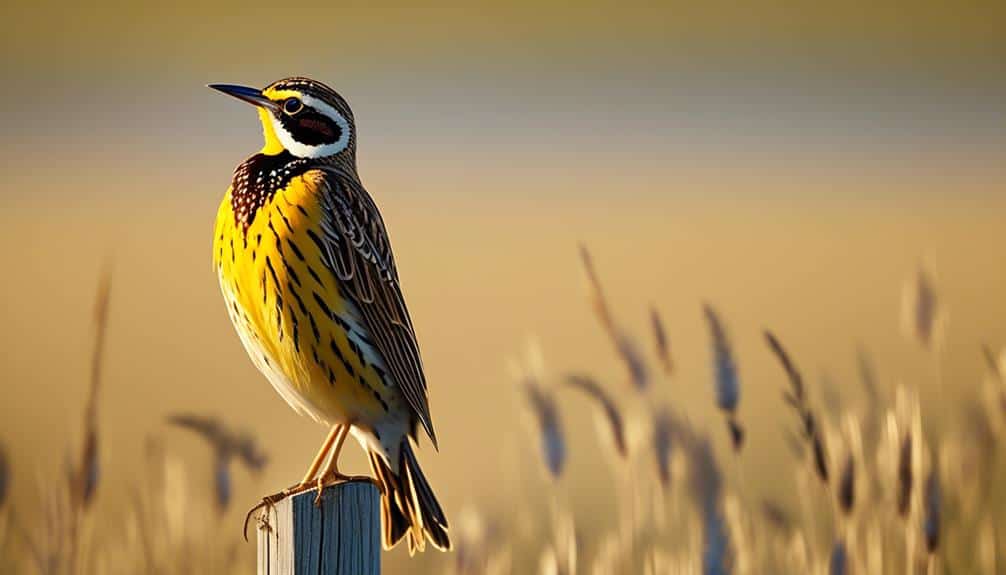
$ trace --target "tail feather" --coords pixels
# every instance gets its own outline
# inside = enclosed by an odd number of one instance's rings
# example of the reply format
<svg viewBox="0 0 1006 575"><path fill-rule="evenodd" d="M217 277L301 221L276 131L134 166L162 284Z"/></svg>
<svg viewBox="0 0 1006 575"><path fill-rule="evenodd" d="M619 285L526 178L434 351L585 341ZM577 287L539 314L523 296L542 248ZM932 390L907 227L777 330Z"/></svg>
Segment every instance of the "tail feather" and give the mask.
<svg viewBox="0 0 1006 575"><path fill-rule="evenodd" d="M384 547L388 550L408 534L410 554L424 550L427 538L436 549L449 550L451 545L448 533L448 523L444 513L420 468L408 438L403 438L399 451L398 474L394 473L384 458L376 452L370 451L371 466L377 479L383 487L381 503Z"/></svg>
<svg viewBox="0 0 1006 575"><path fill-rule="evenodd" d="M371 465L375 478L381 486L382 490L381 505L383 544L384 549L390 549L399 542L409 530L411 523L406 515L402 511L402 506L398 503L396 495L401 491L397 486L397 480L382 457L371 450L369 454Z"/></svg>

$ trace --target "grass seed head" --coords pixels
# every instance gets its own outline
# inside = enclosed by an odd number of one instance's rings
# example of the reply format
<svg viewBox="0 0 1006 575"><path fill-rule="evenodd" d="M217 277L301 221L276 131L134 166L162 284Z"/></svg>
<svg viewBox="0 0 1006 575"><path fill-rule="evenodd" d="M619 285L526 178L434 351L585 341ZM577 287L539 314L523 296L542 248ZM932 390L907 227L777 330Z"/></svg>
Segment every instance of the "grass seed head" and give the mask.
<svg viewBox="0 0 1006 575"><path fill-rule="evenodd" d="M818 477L824 484L828 484L829 480L829 469L828 458L823 436L818 431L809 437L815 466L815 471Z"/></svg>
<svg viewBox="0 0 1006 575"><path fill-rule="evenodd" d="M813 457L815 471L820 480L827 485L829 481L829 466L826 446L824 437L816 416L809 406L806 390L801 374L792 359L776 336L770 330L765 330L764 334L767 344L786 373L790 388L783 393L784 400L796 411L800 421L802 434L810 449Z"/></svg>
<svg viewBox="0 0 1006 575"><path fill-rule="evenodd" d="M927 551L931 554L937 552L941 538L941 530L942 508L941 492L938 471L936 465L933 465L926 480L925 487L925 513L923 521L923 530Z"/></svg>
<svg viewBox="0 0 1006 575"><path fill-rule="evenodd" d="M914 277L906 283L903 295L902 315L905 331L926 348L931 348L938 343L942 336L942 329L943 319L940 314L938 298L932 280L925 270L920 268Z"/></svg>
<svg viewBox="0 0 1006 575"><path fill-rule="evenodd" d="M733 413L729 413L726 418L726 424L731 444L731 446L735 452L739 452L744 443L745 435L745 431L742 425L737 419Z"/></svg>
<svg viewBox="0 0 1006 575"><path fill-rule="evenodd" d="M649 376L646 363L635 342L616 322L604 293L590 253L586 246L581 244L580 249L581 259L586 273L590 291L590 297L595 313L615 348L616 352L628 371L631 383L639 390L648 388Z"/></svg>
<svg viewBox="0 0 1006 575"><path fill-rule="evenodd" d="M656 307L652 306L650 310L651 323L656 351L656 354L660 361L666 375L671 375L673 371L673 363L670 351L670 343L660 314Z"/></svg>
<svg viewBox="0 0 1006 575"><path fill-rule="evenodd" d="M725 330L717 312L709 304L705 304L703 310L711 334L713 350L714 378L717 406L721 409L728 412L733 412L738 407L740 396L740 386L732 351Z"/></svg>
<svg viewBox="0 0 1006 575"><path fill-rule="evenodd" d="M853 511L855 503L855 460L851 452L846 457L839 480L837 495L839 506L844 514L849 515Z"/></svg>
<svg viewBox="0 0 1006 575"><path fill-rule="evenodd" d="M630 381L637 390L643 390L648 387L649 377L646 362L635 339L623 331L619 330L613 337L615 342L616 350L627 370L629 374Z"/></svg>
<svg viewBox="0 0 1006 575"><path fill-rule="evenodd" d="M764 334L767 344L776 357L786 373L790 386L790 390L786 396L788 401L792 404L800 404L806 402L806 392L802 377L799 371L789 355L776 336L770 330L765 330Z"/></svg>
<svg viewBox="0 0 1006 575"><path fill-rule="evenodd" d="M666 489L670 485L671 475L671 459L674 433L676 424L672 414L667 408L660 409L654 414L652 443L653 445L656 468L661 486Z"/></svg>
<svg viewBox="0 0 1006 575"><path fill-rule="evenodd" d="M911 498L914 480L913 473L913 438L910 430L902 438L898 454L897 477L897 504L899 514L903 517L907 517L911 507Z"/></svg>
<svg viewBox="0 0 1006 575"><path fill-rule="evenodd" d="M553 479L559 479L562 474L566 457L566 447L557 403L553 395L533 380L528 380L524 386L525 394L537 424L537 428L541 441L542 452L547 471Z"/></svg>
<svg viewBox="0 0 1006 575"><path fill-rule="evenodd" d="M736 412L740 398L740 383L731 347L721 320L712 305L705 304L703 310L711 334L713 350L714 382L715 397L717 405L726 415L726 423L732 447L736 451L740 451L745 437L744 428L736 416Z"/></svg>
<svg viewBox="0 0 1006 575"><path fill-rule="evenodd" d="M614 331L614 321L594 266L592 257L586 245L580 244L580 254L591 292L591 300L597 317L608 332Z"/></svg>
<svg viewBox="0 0 1006 575"><path fill-rule="evenodd" d="M216 457L235 458L239 461L249 470L253 472L260 472L268 462L268 457L253 436L230 428L218 418L188 413L179 413L168 416L167 422L172 425L193 431L209 444L214 451Z"/></svg>
<svg viewBox="0 0 1006 575"><path fill-rule="evenodd" d="M572 374L565 377L565 382L570 386L581 391L594 400L601 409L605 425L609 432L610 442L619 458L626 459L628 452L624 420L618 407L613 399L599 384L595 379L588 375Z"/></svg>

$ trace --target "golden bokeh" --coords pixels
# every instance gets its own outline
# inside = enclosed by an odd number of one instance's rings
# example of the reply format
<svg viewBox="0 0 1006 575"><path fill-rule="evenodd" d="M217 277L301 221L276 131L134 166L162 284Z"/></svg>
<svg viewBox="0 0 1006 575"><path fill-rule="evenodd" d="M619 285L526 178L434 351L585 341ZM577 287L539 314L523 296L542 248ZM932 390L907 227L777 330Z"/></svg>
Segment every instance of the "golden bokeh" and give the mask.
<svg viewBox="0 0 1006 575"><path fill-rule="evenodd" d="M0 231L6 280L0 286L5 401L0 402L0 440L12 455L14 502L28 506L38 492L37 474L57 473L79 434L90 352L90 307L104 262L114 269L105 384L100 403L103 469L98 505L110 514L124 509L148 437L158 437L196 469L193 483L209 482L209 455L197 439L165 426L165 416L184 411L213 414L260 437L272 460L263 478L235 477L237 508L298 478L325 431L290 411L249 362L227 319L210 264L212 221L234 165L260 145L254 114L202 87L212 81L264 82L306 72L336 86L353 104L360 130L361 177L385 215L424 356L441 452L423 446L419 457L450 514L469 504L492 510L538 485L537 449L524 429L507 363L537 340L551 375L587 370L619 393L630 388L590 308L577 249L588 244L615 311L649 351L648 308L654 304L664 315L678 372L653 390L728 448L712 398L710 354L700 305L714 302L733 336L743 386L740 413L750 431L745 459L752 487L784 499L789 487L759 469L789 464L780 429L793 423L779 398L785 380L761 341L762 328L772 327L799 358L810 382L830 376L850 404L860 399L854 354L862 346L872 351L884 386L919 385L925 418L942 421L942 398L976 391L982 378L981 345L1006 343L1006 172L1003 59L1006 54L1006 17L1002 3L915 3L909 8L861 3L764 2L742 9L735 3L511 3L493 8L389 6L366 3L12 3L0 9L8 30L0 41L4 73ZM900 325L901 287L921 267L932 273L948 323L939 360L903 335ZM607 481L582 400L570 399L565 420L571 432L568 496L587 505ZM349 468L365 469L353 445ZM223 528L239 530L238 510ZM405 565L397 550L389 569Z"/></svg>

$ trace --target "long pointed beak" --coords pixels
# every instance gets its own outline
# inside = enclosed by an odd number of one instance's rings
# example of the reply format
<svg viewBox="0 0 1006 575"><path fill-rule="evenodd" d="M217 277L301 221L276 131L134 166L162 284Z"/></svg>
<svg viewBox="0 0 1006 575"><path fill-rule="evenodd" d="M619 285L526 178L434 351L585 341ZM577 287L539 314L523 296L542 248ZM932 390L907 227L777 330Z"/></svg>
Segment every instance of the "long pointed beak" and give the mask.
<svg viewBox="0 0 1006 575"><path fill-rule="evenodd" d="M261 90L254 88L237 85L225 84L208 84L207 87L259 107L263 107L271 109L276 109L279 105L262 94Z"/></svg>

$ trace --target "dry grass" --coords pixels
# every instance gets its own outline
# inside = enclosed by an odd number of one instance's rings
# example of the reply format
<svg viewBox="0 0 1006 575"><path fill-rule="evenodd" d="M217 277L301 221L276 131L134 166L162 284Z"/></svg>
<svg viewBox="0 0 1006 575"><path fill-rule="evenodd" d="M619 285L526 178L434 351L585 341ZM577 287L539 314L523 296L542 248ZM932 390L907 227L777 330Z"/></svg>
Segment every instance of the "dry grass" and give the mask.
<svg viewBox="0 0 1006 575"><path fill-rule="evenodd" d="M94 521L90 514L100 479L99 404L111 293L111 272L107 268L100 278L94 309L94 334L88 388L83 421L83 438L78 455L66 459L63 476L52 470L46 470L40 478L40 512L31 516L39 518L35 525L23 525L14 520L31 562L37 571L44 574L80 573L90 571L91 532Z"/></svg>
<svg viewBox="0 0 1006 575"><path fill-rule="evenodd" d="M37 503L20 514L3 504L10 476L6 455L0 448L0 572L32 572L47 575L71 575L97 573L128 574L238 573L250 570L246 556L239 553L237 538L219 538L219 517L207 515L189 491L186 464L166 454L159 440L148 440L145 460L141 462L125 516L116 518L116 525L108 525L109 518L96 516L94 503L101 489L100 404L111 295L111 274L106 271L101 278L95 303L93 349L83 421L83 439L76 457L68 457L63 470L42 469L39 473ZM238 458L259 469L266 461L251 437L234 434L217 424L216 449L225 459ZM219 501L228 491L229 478L216 474L215 489ZM196 427L197 419L188 416L176 418L175 423ZM209 420L203 420L201 430L207 433Z"/></svg>
<svg viewBox="0 0 1006 575"><path fill-rule="evenodd" d="M601 427L607 431L605 435L620 459L625 459L628 455L628 450L624 420L616 403L610 395L594 378L584 375L573 374L566 377L566 384L581 391L597 403L604 423Z"/></svg>
<svg viewBox="0 0 1006 575"><path fill-rule="evenodd" d="M268 458L256 441L250 434L238 432L230 429L218 418L189 414L177 414L168 417L168 423L193 431L208 443L213 452L214 484L214 493L218 511L222 513L227 511L231 497L231 463L235 460L244 465L246 469L254 473L260 473L267 464Z"/></svg>
<svg viewBox="0 0 1006 575"><path fill-rule="evenodd" d="M649 375L646 363L635 341L624 328L620 327L616 321L605 296L590 253L586 247L581 245L580 250L581 258L589 283L591 298L595 314L609 337L619 357L625 365L630 381L637 389L644 390L649 384Z"/></svg>
<svg viewBox="0 0 1006 575"><path fill-rule="evenodd" d="M548 474L554 479L559 479L564 469L566 458L566 443L557 400L552 389L543 385L540 379L541 367L532 365L519 374L520 384L535 425L533 436L539 437L542 457Z"/></svg>
<svg viewBox="0 0 1006 575"><path fill-rule="evenodd" d="M771 350L776 356L786 372L790 388L783 395L784 399L796 412L800 420L802 437L807 442L813 458L814 468L820 480L827 485L829 481L829 463L825 441L817 416L810 406L801 374L787 352L777 338L771 332L765 331L765 338Z"/></svg>
<svg viewBox="0 0 1006 575"><path fill-rule="evenodd" d="M665 375L670 376L673 374L673 362L670 351L670 342L660 314L656 307L651 307L650 314L656 355L663 368Z"/></svg>
<svg viewBox="0 0 1006 575"><path fill-rule="evenodd" d="M736 413L740 399L740 382L732 350L724 327L719 315L711 305L704 303L703 310L712 337L715 392L717 406L724 412L732 444L735 451L739 451L743 445L744 433L743 428L737 419Z"/></svg>
<svg viewBox="0 0 1006 575"><path fill-rule="evenodd" d="M743 431L737 417L741 388L735 358L721 315L708 304L701 307L712 340L712 399L726 417L730 432L727 453L717 453L715 437L690 418L689 405L664 403L646 389L659 377L674 377L668 330L654 306L648 310L652 346L641 346L615 319L587 249L581 249L592 306L635 393L592 374L595 367L582 365L551 378L544 371L539 351L514 371L516 393L525 409L530 441L539 452L543 479L522 487L543 496L547 504L528 510L522 492L505 513L473 505L453 515L455 552L423 561L428 572L464 575L538 572L542 574L673 573L881 573L996 572L1006 568L1006 493L1001 487L1006 475L1000 448L1006 424L1002 362L988 346L983 351L995 392L984 397L945 397L948 420L940 427L923 425L918 391L911 386L886 387L877 376L873 360L862 347L855 358L864 398L860 411L838 402L837 413L817 411L797 363L773 332L763 332L770 356L783 368L783 399L775 407L774 420L788 423L794 464L771 471L774 481L789 483L795 502L779 502L758 492L745 482L743 468L759 464L742 458ZM223 522L231 501L234 462L255 474L268 462L252 436L231 429L219 419L185 413L172 416L167 424L197 433L209 447L214 467L212 481L193 494L187 464L175 457L163 439L150 439L125 513L97 518L93 502L100 490L100 396L110 291L107 274L99 289L94 350L81 446L62 474L45 469L37 504L17 514L8 500L11 463L0 444L0 571L75 575L79 573L248 573L252 568L251 546L241 547L238 528ZM595 497L614 511L583 511L567 495L571 459L600 457L612 468L610 485L592 477ZM922 273L915 278L911 337L936 354L936 290ZM596 411L599 431L596 447L576 451L578 430L566 429L562 412L586 406ZM198 504L209 495L216 508ZM652 361L640 349L652 349Z"/></svg>

